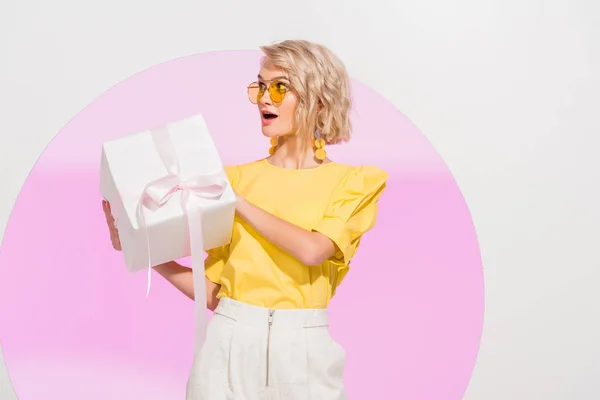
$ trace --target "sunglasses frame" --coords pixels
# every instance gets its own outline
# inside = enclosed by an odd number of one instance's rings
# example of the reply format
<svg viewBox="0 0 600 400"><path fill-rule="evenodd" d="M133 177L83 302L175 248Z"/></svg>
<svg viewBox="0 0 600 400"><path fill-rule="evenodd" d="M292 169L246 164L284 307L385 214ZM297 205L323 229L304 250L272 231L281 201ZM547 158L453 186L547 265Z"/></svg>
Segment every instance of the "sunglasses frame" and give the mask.
<svg viewBox="0 0 600 400"><path fill-rule="evenodd" d="M269 97L274 104L277 105L281 104L285 98L287 92L291 91L291 89L287 83L281 80L276 80L271 82L268 86L264 83L257 81L253 82L248 85L247 89L249 101L253 104L258 104L263 96L264 96L265 92L269 92ZM283 84L286 88L282 95L280 93L280 89L276 88L278 84ZM256 98L253 101L253 97L250 94L251 90L258 90ZM273 92L281 96L281 100L276 102L274 98ZM265 87L261 94L261 85L264 85Z"/></svg>

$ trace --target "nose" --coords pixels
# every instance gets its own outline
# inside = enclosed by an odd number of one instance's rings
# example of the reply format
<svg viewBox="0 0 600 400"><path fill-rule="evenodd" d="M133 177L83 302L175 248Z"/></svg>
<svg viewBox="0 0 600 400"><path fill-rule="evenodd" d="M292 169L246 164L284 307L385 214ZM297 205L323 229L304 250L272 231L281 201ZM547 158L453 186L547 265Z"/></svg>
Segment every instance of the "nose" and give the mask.
<svg viewBox="0 0 600 400"><path fill-rule="evenodd" d="M259 100L259 104L264 105L272 105L272 104L268 89L266 90L265 90L263 94Z"/></svg>

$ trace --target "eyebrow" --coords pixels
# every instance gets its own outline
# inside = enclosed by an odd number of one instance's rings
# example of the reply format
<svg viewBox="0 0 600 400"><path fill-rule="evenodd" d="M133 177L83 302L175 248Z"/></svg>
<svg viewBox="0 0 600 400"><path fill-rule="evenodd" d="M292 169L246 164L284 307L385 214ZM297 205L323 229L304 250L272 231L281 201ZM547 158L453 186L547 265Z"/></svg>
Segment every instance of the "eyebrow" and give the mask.
<svg viewBox="0 0 600 400"><path fill-rule="evenodd" d="M272 81L281 80L285 80L289 81L289 78L285 76L277 76L270 80ZM266 81L265 80L259 73L258 78L260 80Z"/></svg>

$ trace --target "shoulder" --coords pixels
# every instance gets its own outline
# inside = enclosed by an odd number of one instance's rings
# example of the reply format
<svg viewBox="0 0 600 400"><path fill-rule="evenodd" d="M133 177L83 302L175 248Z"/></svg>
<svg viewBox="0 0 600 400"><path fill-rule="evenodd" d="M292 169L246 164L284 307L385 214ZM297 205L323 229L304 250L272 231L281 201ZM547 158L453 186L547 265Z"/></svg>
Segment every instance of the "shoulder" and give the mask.
<svg viewBox="0 0 600 400"><path fill-rule="evenodd" d="M346 165L339 168L344 168L336 187L333 191L328 203L327 216L333 216L342 221L349 221L350 218L363 210L370 209L370 214L361 214L365 216L371 214L372 218L367 218L362 222L374 220L376 213L378 201L385 190L387 183L388 176L387 172L380 168L368 165L354 166Z"/></svg>
<svg viewBox="0 0 600 400"><path fill-rule="evenodd" d="M378 167L370 165L363 165L361 166L353 167L352 173L358 177L360 177L368 179L372 179L379 182L386 182L389 176L386 171Z"/></svg>
<svg viewBox="0 0 600 400"><path fill-rule="evenodd" d="M338 171L331 201L336 204L346 203L351 205L357 202L361 203L365 202L369 203L377 200L386 188L388 177L388 173L383 169L370 165L350 166L352 165L337 164Z"/></svg>
<svg viewBox="0 0 600 400"><path fill-rule="evenodd" d="M353 166L340 164L345 168L345 173L344 177L340 183L342 187L348 187L355 189L363 188L364 190L377 189L386 185L389 176L386 171L378 167L370 165Z"/></svg>

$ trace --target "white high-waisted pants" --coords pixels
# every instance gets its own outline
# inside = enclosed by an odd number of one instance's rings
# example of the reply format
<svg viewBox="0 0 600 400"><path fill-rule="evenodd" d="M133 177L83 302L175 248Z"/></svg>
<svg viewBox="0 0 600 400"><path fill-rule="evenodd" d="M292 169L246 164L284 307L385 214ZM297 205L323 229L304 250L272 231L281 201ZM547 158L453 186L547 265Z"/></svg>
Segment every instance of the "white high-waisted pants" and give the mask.
<svg viewBox="0 0 600 400"><path fill-rule="evenodd" d="M205 344L195 359L187 386L187 400L346 400L343 376L345 361L345 352L330 336L328 325L327 311L318 309L270 310L223 298L220 302L208 326Z"/></svg>

